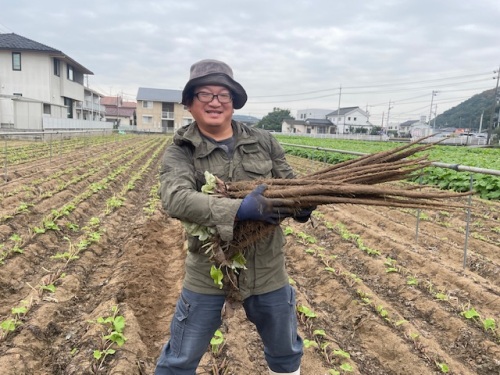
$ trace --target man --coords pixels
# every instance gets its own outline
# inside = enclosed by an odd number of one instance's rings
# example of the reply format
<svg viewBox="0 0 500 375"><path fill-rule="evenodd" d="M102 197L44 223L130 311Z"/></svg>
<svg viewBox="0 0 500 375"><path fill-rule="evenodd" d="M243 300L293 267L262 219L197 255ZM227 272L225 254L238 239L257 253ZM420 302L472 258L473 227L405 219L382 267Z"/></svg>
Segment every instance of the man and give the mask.
<svg viewBox="0 0 500 375"><path fill-rule="evenodd" d="M252 220L262 221L275 226L274 231L267 237L254 243L246 251L246 270L240 270L238 285L247 317L256 327L263 341L265 358L268 364L270 374L300 374L300 362L302 355L302 340L297 333L294 289L289 285L283 250L285 239L278 222L284 217L291 216L302 222L309 220L311 210L304 209L297 214L272 205L272 201L264 197L265 186L259 186L243 200L216 197L201 193L205 170L226 182L262 178L294 178L294 173L286 161L283 149L269 132L248 127L232 120L233 110L242 108L248 98L245 90L233 77L232 69L223 62L215 60L202 60L192 65L189 79L182 93L182 103L187 106L195 121L177 131L172 145L168 147L162 160L161 175L161 197L163 206L170 216L184 221L216 228L223 242L232 240L235 221ZM211 261L197 238L188 235L188 250L184 283L170 327L170 339L163 348L157 363L155 375L193 375L214 333L221 325L221 312L225 299L224 291L218 288L210 276Z"/></svg>

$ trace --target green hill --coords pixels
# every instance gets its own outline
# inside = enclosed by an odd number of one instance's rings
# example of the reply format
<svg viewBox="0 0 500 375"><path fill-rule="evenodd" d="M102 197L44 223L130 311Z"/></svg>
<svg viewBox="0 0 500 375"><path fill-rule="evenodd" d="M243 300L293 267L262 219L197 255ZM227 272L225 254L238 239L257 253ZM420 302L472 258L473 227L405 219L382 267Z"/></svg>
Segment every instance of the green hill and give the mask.
<svg viewBox="0 0 500 375"><path fill-rule="evenodd" d="M444 128L448 127L459 128L469 128L476 132L479 128L481 116L483 112L482 132L486 131L490 123L492 112L493 99L495 89L487 90L470 98L465 101L441 114L436 117L436 128ZM494 120L497 121L498 111L498 107L497 105Z"/></svg>

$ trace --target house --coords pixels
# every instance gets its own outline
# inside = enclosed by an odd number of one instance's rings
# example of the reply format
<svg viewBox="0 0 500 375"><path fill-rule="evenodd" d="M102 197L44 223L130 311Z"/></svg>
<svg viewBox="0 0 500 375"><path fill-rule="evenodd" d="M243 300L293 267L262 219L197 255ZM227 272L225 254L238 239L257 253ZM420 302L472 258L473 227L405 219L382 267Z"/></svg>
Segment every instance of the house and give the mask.
<svg viewBox="0 0 500 375"><path fill-rule="evenodd" d="M297 110L297 114L296 118L297 120L316 119L325 119L328 114L332 112L332 110L330 109L325 109L311 108L313 109L309 109Z"/></svg>
<svg viewBox="0 0 500 375"><path fill-rule="evenodd" d="M338 134L342 134L361 133L369 134L373 128L373 124L370 123L368 117L368 113L362 110L358 107L345 107L332 111L326 115L326 119L330 120L332 124L336 125Z"/></svg>
<svg viewBox="0 0 500 375"><path fill-rule="evenodd" d="M419 138L433 133L433 130L426 121L426 116L421 116L419 120L409 120L399 124L398 131L398 135L405 137L414 137Z"/></svg>
<svg viewBox="0 0 500 375"><path fill-rule="evenodd" d="M420 120L409 120L399 124L396 128L389 130L395 130L399 136L407 137L410 136L410 130L412 125L420 122L418 121Z"/></svg>
<svg viewBox="0 0 500 375"><path fill-rule="evenodd" d="M53 128L97 127L103 118L104 107L100 107L99 94L84 87L85 75L94 75L91 71L61 51L14 33L0 34L0 129L37 130Z"/></svg>
<svg viewBox="0 0 500 375"><path fill-rule="evenodd" d="M298 135L313 134L336 134L336 126L332 124L330 120L324 119L308 119L304 120L284 119L282 123L282 133L293 133Z"/></svg>
<svg viewBox="0 0 500 375"><path fill-rule="evenodd" d="M105 108L106 121L112 123L114 128L120 128L135 126L136 124L136 111L137 103L131 102L123 101L123 97L116 95L118 96L106 96L102 98L101 102Z"/></svg>
<svg viewBox="0 0 500 375"><path fill-rule="evenodd" d="M106 114L105 107L102 103L103 96L99 93L89 88L85 87L84 90L84 100L75 103L75 107L76 119L80 119L94 121L105 121Z"/></svg>
<svg viewBox="0 0 500 375"><path fill-rule="evenodd" d="M139 87L137 95L137 131L158 132L164 133L173 132L183 126L188 124L193 121L193 118L185 106L181 104L182 94L181 90L162 89Z"/></svg>

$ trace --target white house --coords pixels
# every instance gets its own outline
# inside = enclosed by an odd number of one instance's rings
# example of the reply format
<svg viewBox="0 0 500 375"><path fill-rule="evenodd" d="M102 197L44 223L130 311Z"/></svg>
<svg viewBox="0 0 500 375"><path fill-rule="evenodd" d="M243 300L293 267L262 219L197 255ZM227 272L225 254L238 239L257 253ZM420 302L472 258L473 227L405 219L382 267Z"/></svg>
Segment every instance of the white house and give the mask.
<svg viewBox="0 0 500 375"><path fill-rule="evenodd" d="M421 116L419 120L409 120L404 122L400 124L397 130L400 136L407 136L419 138L430 134L433 132L432 129L426 121L426 116Z"/></svg>
<svg viewBox="0 0 500 375"><path fill-rule="evenodd" d="M346 107L345 108L341 108L332 111L326 115L326 118L337 127L337 133L339 134L362 133L369 134L374 126L369 121L367 113L358 107Z"/></svg>
<svg viewBox="0 0 500 375"><path fill-rule="evenodd" d="M53 48L13 33L0 34L0 129L41 130L50 127L51 120L74 119L73 125L82 121L98 123L104 112L104 107L100 106L97 92L89 90L85 91L84 82L85 75L93 75L91 71L59 50ZM60 122L52 127L59 128L67 126Z"/></svg>
<svg viewBox="0 0 500 375"><path fill-rule="evenodd" d="M296 118L297 120L316 119L325 119L328 114L332 112L332 110L330 109L323 109L311 108L313 109L309 109L297 110L297 114Z"/></svg>
<svg viewBox="0 0 500 375"><path fill-rule="evenodd" d="M309 119L303 120L285 119L282 123L282 133L293 133L298 135L313 134L336 134L336 126L332 124L329 120L325 119Z"/></svg>

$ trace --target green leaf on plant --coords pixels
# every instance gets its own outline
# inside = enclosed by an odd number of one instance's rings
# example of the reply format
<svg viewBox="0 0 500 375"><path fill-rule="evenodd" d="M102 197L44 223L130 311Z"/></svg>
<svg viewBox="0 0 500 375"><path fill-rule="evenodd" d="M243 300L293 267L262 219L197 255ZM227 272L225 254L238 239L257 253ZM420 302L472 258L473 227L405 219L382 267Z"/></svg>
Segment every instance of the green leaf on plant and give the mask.
<svg viewBox="0 0 500 375"><path fill-rule="evenodd" d="M223 281L223 274L222 270L214 265L211 266L210 275L212 279L213 279L215 284L218 285L221 290L223 286L222 279Z"/></svg>

